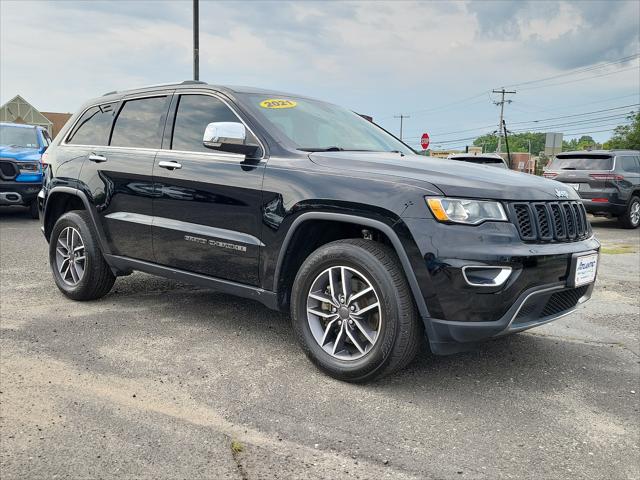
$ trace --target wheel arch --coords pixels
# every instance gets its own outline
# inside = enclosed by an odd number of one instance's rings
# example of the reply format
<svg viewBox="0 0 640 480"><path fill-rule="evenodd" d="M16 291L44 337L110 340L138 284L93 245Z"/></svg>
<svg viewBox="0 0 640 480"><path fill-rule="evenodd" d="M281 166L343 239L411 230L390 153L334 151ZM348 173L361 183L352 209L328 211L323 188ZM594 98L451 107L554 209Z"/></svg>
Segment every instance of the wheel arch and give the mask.
<svg viewBox="0 0 640 480"><path fill-rule="evenodd" d="M77 188L62 186L57 186L48 191L43 216L43 233L49 242L51 233L55 224L60 217L69 211L76 210L86 210L91 220L94 230L97 234L97 241L103 253L110 253L105 244L103 232L100 223L96 221L96 215L86 194Z"/></svg>
<svg viewBox="0 0 640 480"><path fill-rule="evenodd" d="M367 227L383 234L398 257L403 271L407 280L419 312L422 318L429 317L426 304L408 256L399 237L392 227L382 221L366 217L354 215L328 212L307 212L300 215L293 221L286 234L278 255L274 274L273 289L278 295L278 301L281 307L287 302L286 291L290 287L287 283L295 273L310 251L301 259L288 260L288 253L290 245L296 241L296 234L304 230L304 226L314 222L328 222L340 224L347 224L359 227ZM296 269L292 272L292 263ZM296 266L296 260L301 262Z"/></svg>

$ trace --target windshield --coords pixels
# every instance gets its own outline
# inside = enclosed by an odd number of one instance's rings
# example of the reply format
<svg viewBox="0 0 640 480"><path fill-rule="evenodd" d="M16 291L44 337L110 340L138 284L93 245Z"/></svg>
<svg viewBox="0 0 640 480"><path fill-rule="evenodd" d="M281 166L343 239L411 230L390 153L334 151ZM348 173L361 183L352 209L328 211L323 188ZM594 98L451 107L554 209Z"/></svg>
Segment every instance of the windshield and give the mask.
<svg viewBox="0 0 640 480"><path fill-rule="evenodd" d="M30 148L39 148L36 132L36 128L28 128L6 125L0 125L0 145L12 146Z"/></svg>
<svg viewBox="0 0 640 480"><path fill-rule="evenodd" d="M592 155L588 156L585 155L581 156L558 156L551 163L550 168L556 170L611 170L613 165L613 161L612 157L605 155Z"/></svg>
<svg viewBox="0 0 640 480"><path fill-rule="evenodd" d="M289 97L272 98L263 94L242 94L238 96L258 119L263 124L278 138L286 140L299 150L308 151L389 151L405 153L413 153L411 149L384 130L353 112L338 106L318 101L301 98Z"/></svg>

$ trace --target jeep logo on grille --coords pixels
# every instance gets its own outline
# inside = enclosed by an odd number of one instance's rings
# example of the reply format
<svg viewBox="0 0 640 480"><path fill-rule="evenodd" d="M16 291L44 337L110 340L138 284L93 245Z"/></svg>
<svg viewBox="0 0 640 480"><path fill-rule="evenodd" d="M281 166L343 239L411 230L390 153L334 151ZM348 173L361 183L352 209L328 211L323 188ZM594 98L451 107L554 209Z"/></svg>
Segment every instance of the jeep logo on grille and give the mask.
<svg viewBox="0 0 640 480"><path fill-rule="evenodd" d="M560 190L556 189L555 192L557 197L560 198L568 198L568 192L563 190Z"/></svg>

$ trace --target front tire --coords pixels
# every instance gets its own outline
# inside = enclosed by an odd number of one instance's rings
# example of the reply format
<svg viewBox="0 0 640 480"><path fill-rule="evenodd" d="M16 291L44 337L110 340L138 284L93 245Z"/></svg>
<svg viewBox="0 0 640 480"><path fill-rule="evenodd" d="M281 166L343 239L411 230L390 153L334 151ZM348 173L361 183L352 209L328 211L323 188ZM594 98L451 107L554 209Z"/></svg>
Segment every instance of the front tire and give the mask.
<svg viewBox="0 0 640 480"><path fill-rule="evenodd" d="M91 300L99 298L107 294L111 289L115 281L115 277L106 263L97 242L97 237L91 225L91 219L86 211L71 211L60 217L55 224L51 234L49 246L49 255L50 265L56 285L67 297L76 300Z"/></svg>
<svg viewBox="0 0 640 480"><path fill-rule="evenodd" d="M385 245L368 240L353 239L336 241L320 247L307 258L296 275L292 291L291 309L293 329L302 348L313 363L332 377L351 382L364 382L387 375L404 367L414 358L422 342L423 328L419 320L409 287L394 251Z"/></svg>
<svg viewBox="0 0 640 480"><path fill-rule="evenodd" d="M626 212L622 215L619 219L621 223L624 228L633 229L637 228L640 224L640 198L636 196L633 196L628 204Z"/></svg>

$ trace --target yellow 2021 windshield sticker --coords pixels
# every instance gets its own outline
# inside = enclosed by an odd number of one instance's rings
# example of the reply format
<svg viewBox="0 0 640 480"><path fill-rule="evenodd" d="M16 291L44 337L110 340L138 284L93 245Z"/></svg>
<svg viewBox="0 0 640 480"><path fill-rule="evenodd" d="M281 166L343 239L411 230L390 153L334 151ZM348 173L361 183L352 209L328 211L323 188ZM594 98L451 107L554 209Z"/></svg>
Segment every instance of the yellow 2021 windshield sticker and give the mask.
<svg viewBox="0 0 640 480"><path fill-rule="evenodd" d="M266 99L259 104L263 108L274 109L293 108L297 106L297 102L292 100L282 99Z"/></svg>

